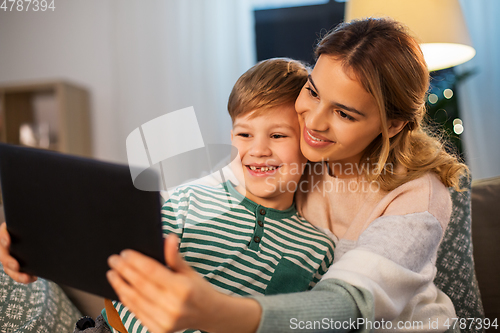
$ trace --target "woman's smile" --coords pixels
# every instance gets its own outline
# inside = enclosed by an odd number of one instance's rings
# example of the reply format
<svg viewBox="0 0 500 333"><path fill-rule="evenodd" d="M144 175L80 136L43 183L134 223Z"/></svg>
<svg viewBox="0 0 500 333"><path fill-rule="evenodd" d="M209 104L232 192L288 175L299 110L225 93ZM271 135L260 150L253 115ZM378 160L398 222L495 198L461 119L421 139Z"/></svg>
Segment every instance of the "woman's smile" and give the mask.
<svg viewBox="0 0 500 333"><path fill-rule="evenodd" d="M327 146L335 144L335 142L330 140L329 139L311 131L304 126L303 134L304 138L304 141L309 145L315 148L320 148L327 147Z"/></svg>

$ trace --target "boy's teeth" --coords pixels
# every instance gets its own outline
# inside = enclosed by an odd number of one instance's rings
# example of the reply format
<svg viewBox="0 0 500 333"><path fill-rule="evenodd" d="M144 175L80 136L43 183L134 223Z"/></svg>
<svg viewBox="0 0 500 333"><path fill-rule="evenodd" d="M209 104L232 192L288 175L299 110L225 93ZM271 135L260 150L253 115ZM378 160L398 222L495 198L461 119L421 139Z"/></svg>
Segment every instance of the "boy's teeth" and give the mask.
<svg viewBox="0 0 500 333"><path fill-rule="evenodd" d="M275 170L276 168L275 166L263 167L250 166L250 168L252 171L256 171L259 170L261 172L265 172Z"/></svg>

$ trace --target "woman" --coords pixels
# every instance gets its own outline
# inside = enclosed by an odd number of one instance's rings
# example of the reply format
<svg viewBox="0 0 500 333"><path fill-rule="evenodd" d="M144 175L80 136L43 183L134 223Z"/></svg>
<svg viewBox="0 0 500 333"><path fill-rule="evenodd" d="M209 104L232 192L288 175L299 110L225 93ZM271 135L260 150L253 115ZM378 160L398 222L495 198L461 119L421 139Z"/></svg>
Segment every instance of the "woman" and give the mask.
<svg viewBox="0 0 500 333"><path fill-rule="evenodd" d="M322 39L316 50L317 62L296 102L302 133L300 150L313 164L306 174L301 193L297 194L297 205L302 214L312 223L329 232L336 239L335 262L323 278L311 292L252 298L236 298L219 293L184 262L177 252L177 239L169 236L165 244L166 258L170 269L166 269L149 258L132 251L124 251L121 256L112 257L108 278L121 299L152 332L173 332L187 327L213 332L286 332L291 330L328 331L369 331L377 328L398 331L444 332L453 328L449 318L456 317L451 300L433 285L437 249L451 214L451 202L446 186L458 187L459 176L467 171L466 167L444 151L440 142L424 132L422 124L425 113L425 99L429 84L429 76L419 45L397 22L384 19L368 19L341 25Z"/></svg>
<svg viewBox="0 0 500 333"><path fill-rule="evenodd" d="M444 150L440 142L427 134L422 127L425 110L425 99L429 86L429 75L419 46L400 24L386 19L368 19L341 25L322 39L316 50L317 62L296 103L302 131L301 150L310 161L315 162L307 176L307 187L297 198L298 209L312 223L333 233L337 240L334 265L311 292L253 298L234 298L217 293L183 262L176 252L176 239L169 237L166 244L166 254L171 270L167 270L135 252L125 252L125 257L114 261L108 277L120 297L153 332L169 332L184 328L195 328L213 332L283 332L298 329L310 329L314 331L346 331L380 329L399 331L453 331L451 318L456 317L451 300L433 285L437 249L451 215L451 201L446 187L457 187L460 176L467 172L467 168Z"/></svg>

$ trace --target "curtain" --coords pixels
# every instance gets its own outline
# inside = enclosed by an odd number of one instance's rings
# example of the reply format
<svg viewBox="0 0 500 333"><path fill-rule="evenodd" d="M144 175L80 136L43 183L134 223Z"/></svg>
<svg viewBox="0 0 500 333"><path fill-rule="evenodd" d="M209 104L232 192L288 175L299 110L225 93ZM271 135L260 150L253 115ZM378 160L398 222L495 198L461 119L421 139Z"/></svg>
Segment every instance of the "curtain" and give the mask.
<svg viewBox="0 0 500 333"><path fill-rule="evenodd" d="M119 138L123 156L125 149L125 138L137 127L150 120L173 111L193 106L205 143L230 143L231 122L227 112L227 100L233 85L239 76L256 62L252 7L247 0L174 0L164 1L160 0L138 1L126 1L114 1L112 36L115 64L116 95L118 108ZM190 133L185 133L179 140L190 140Z"/></svg>
<svg viewBox="0 0 500 333"><path fill-rule="evenodd" d="M477 73L458 86L458 98L460 111L464 126L463 137L467 162L475 179L492 177L500 174L500 60L500 22L498 18L500 14L500 0L462 0L461 4L476 53L475 57L468 62L455 68L459 74L467 70L476 69Z"/></svg>

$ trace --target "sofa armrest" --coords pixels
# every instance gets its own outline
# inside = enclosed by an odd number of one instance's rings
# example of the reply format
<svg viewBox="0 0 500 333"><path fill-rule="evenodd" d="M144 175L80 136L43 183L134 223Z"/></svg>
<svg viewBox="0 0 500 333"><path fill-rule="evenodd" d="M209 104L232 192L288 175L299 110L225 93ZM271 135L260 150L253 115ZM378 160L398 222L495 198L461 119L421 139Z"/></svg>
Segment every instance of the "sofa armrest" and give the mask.
<svg viewBox="0 0 500 333"><path fill-rule="evenodd" d="M474 247L474 258L477 278L480 290L486 317L491 319L500 318L500 267L497 263L500 256L500 176L497 177L475 181L472 184L472 235Z"/></svg>

